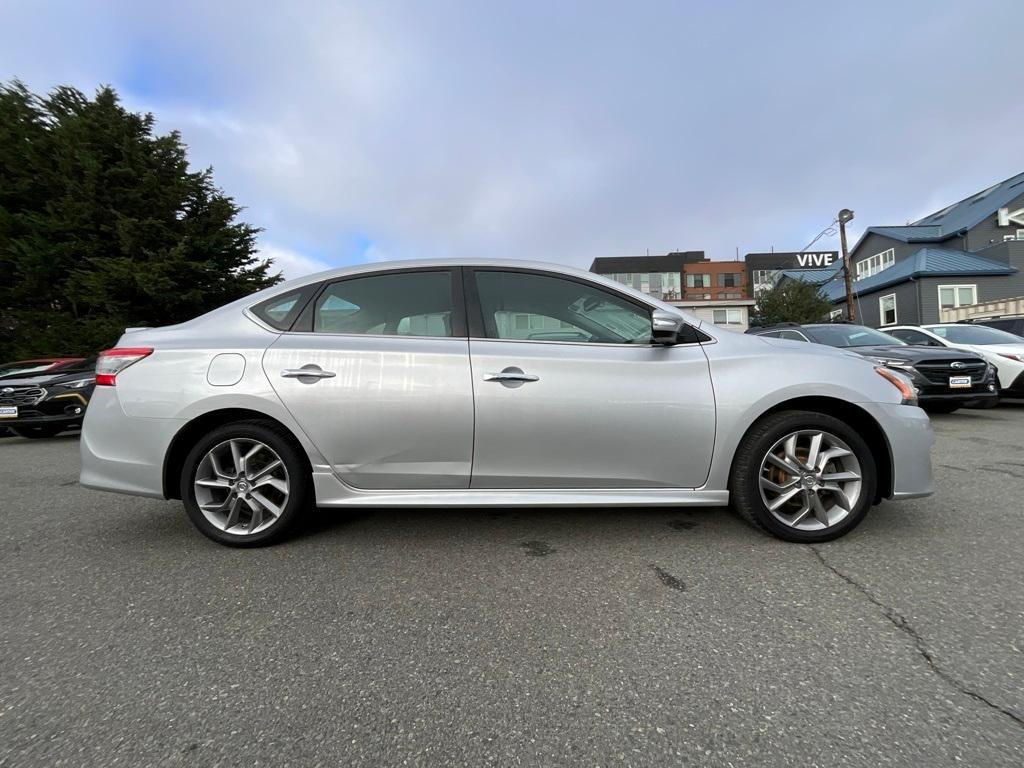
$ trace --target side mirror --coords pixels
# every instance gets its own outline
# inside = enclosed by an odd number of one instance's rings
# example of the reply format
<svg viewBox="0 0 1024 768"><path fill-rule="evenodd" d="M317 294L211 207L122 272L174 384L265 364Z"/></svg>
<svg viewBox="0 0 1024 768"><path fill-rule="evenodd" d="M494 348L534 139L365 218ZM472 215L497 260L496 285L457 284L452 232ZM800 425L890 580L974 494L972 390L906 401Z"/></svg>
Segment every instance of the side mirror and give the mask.
<svg viewBox="0 0 1024 768"><path fill-rule="evenodd" d="M653 310L652 315L652 333L654 344L673 345L677 343L679 335L684 323L683 318L676 314L662 310Z"/></svg>

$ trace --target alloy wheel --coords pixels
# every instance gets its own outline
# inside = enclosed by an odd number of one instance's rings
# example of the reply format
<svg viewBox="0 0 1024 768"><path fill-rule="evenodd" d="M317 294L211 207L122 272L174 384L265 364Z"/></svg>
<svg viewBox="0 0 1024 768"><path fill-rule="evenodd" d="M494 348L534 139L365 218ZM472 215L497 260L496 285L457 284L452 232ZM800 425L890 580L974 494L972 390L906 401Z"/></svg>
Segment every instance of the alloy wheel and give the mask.
<svg viewBox="0 0 1024 768"><path fill-rule="evenodd" d="M220 443L209 450L198 464L194 484L195 498L201 512L210 523L220 530L235 535L251 535L265 530L272 526L283 513L289 498L289 476L284 463L274 450L260 441L248 438L233 438Z"/></svg>
<svg viewBox="0 0 1024 768"><path fill-rule="evenodd" d="M848 445L834 434L819 430L800 430L784 436L771 447L762 461L759 474L759 486L761 497L770 513L783 524L799 530L820 530L837 525L851 513L860 499L862 484L862 472L860 463Z"/></svg>

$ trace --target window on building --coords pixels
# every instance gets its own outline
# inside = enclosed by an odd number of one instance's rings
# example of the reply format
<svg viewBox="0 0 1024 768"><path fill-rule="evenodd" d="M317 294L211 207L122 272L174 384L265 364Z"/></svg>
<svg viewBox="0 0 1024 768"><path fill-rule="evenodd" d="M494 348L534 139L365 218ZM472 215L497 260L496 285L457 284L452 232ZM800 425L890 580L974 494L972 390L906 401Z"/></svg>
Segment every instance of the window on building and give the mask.
<svg viewBox="0 0 1024 768"><path fill-rule="evenodd" d="M686 287L691 288L711 287L711 274L700 274L688 273L686 276Z"/></svg>
<svg viewBox="0 0 1024 768"><path fill-rule="evenodd" d="M897 323L896 297L895 294L889 294L879 298L879 310L881 325L892 325Z"/></svg>
<svg viewBox="0 0 1024 768"><path fill-rule="evenodd" d="M720 325L737 325L743 323L743 313L741 309L713 309L713 323Z"/></svg>
<svg viewBox="0 0 1024 768"><path fill-rule="evenodd" d="M955 308L977 304L977 289L976 285L939 285L938 292L940 309Z"/></svg>
<svg viewBox="0 0 1024 768"><path fill-rule="evenodd" d="M894 249L891 248L880 253L857 262L856 267L856 279L860 280L878 273L892 266L895 262Z"/></svg>
<svg viewBox="0 0 1024 768"><path fill-rule="evenodd" d="M1016 239L1019 240L1024 240L1024 229L1020 229L1016 230Z"/></svg>
<svg viewBox="0 0 1024 768"><path fill-rule="evenodd" d="M716 278L718 287L737 287L742 284L742 273L717 273Z"/></svg>
<svg viewBox="0 0 1024 768"><path fill-rule="evenodd" d="M681 284L681 275L678 272L660 273L661 283L661 298L664 300L677 299L681 298L682 293Z"/></svg>
<svg viewBox="0 0 1024 768"><path fill-rule="evenodd" d="M736 292L722 292L724 293L719 293L718 298L723 299L739 299L743 298L742 293Z"/></svg>

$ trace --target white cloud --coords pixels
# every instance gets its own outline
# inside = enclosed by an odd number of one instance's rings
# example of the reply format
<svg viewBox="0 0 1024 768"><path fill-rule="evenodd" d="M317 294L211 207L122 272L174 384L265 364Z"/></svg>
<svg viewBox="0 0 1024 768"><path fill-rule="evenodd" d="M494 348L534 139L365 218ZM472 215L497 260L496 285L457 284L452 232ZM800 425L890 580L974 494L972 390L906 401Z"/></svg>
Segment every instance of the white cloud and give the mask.
<svg viewBox="0 0 1024 768"><path fill-rule="evenodd" d="M259 246L259 259L273 259L271 274L279 270L286 279L297 278L329 269L331 265L317 259L303 255L287 248L264 242Z"/></svg>

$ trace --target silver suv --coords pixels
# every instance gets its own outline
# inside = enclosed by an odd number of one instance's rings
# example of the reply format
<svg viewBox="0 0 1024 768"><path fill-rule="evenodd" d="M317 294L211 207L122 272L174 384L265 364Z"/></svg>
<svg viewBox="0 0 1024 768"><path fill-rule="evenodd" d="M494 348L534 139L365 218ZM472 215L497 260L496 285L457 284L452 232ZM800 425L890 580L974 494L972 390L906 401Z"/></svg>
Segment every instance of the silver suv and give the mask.
<svg viewBox="0 0 1024 768"><path fill-rule="evenodd" d="M348 268L290 281L176 326L130 330L97 361L96 389L83 426L81 483L91 488L161 498L180 498L198 530L224 545L258 545L277 539L314 503L320 507L693 506L734 506L748 521L785 540L818 543L854 529L874 502L931 494L930 426L905 375L831 347L751 337L717 329L680 310L590 273L553 265L518 262L420 261Z"/></svg>

